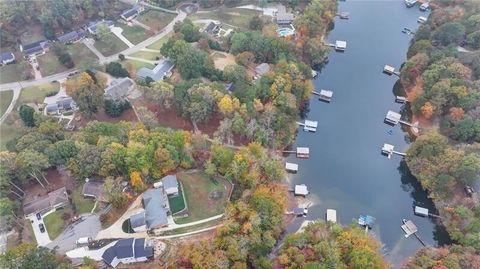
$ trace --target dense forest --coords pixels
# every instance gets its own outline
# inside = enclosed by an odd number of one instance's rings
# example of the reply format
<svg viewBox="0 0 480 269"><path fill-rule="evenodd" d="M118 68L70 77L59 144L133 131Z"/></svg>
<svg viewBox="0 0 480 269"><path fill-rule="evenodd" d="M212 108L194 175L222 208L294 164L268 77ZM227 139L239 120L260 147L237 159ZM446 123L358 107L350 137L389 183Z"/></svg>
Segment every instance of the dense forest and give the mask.
<svg viewBox="0 0 480 269"><path fill-rule="evenodd" d="M427 264L443 264L448 268L472 268L467 261L480 251L480 207L477 193L470 194L470 190L478 191L480 176L480 92L478 81L480 74L480 12L480 3L473 1L435 1L427 23L419 28L408 51L408 59L401 71L401 83L405 88L410 99L414 119L419 121L424 133L416 140L407 152L406 161L413 174L417 177L435 203L442 217L442 221L454 242L466 248L455 246L450 249L429 249L419 252L409 264L408 268L433 268ZM470 261L478 266L478 258L476 262Z"/></svg>

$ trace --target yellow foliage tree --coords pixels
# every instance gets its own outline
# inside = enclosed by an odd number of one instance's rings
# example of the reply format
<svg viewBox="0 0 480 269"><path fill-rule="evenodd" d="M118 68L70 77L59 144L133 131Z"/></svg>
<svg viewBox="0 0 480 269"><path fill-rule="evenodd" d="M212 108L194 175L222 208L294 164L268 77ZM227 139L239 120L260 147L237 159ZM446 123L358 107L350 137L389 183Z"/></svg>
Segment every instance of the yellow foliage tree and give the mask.
<svg viewBox="0 0 480 269"><path fill-rule="evenodd" d="M86 87L94 84L93 80L89 74L85 72L82 72L79 76L73 79L71 79L67 80L66 85L66 90L68 95L72 96L79 89L83 87Z"/></svg>
<svg viewBox="0 0 480 269"><path fill-rule="evenodd" d="M434 104L433 106L430 102L426 102L421 108L422 114L423 114L425 118L429 119L433 116L435 109Z"/></svg>
<svg viewBox="0 0 480 269"><path fill-rule="evenodd" d="M450 115L452 119L452 120L457 121L462 119L465 113L463 109L458 107L454 107L450 108Z"/></svg>
<svg viewBox="0 0 480 269"><path fill-rule="evenodd" d="M218 107L221 113L225 116L231 115L233 113L234 109L234 104L232 98L228 95L226 95L222 97L218 104Z"/></svg>
<svg viewBox="0 0 480 269"><path fill-rule="evenodd" d="M136 171L130 173L130 182L132 186L136 191L140 192L146 189L146 186L141 177L140 173Z"/></svg>

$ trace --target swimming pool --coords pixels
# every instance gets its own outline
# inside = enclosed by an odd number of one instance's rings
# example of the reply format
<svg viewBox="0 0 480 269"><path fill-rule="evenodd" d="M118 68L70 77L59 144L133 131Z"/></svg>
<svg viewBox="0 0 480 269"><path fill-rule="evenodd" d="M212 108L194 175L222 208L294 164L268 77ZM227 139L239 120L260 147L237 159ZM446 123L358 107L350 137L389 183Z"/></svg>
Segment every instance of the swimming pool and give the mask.
<svg viewBox="0 0 480 269"><path fill-rule="evenodd" d="M294 34L294 30L287 28L281 28L277 30L277 33L280 37L284 37L289 36Z"/></svg>

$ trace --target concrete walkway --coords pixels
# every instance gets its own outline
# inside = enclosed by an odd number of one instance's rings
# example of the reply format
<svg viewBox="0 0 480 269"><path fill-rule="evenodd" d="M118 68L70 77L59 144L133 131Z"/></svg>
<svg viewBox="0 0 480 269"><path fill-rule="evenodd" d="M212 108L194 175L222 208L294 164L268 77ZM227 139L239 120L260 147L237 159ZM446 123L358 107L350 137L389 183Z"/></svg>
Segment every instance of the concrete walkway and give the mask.
<svg viewBox="0 0 480 269"><path fill-rule="evenodd" d="M154 238L159 239L167 239L183 237L200 233L216 229L217 228L222 226L224 225L221 224L217 225L194 231L181 234L170 235L166 236L154 236Z"/></svg>
<svg viewBox="0 0 480 269"><path fill-rule="evenodd" d="M134 47L135 45L128 40L124 35L123 37L122 31L123 33L123 29L119 27L112 27L111 32L115 35L121 40L130 48Z"/></svg>

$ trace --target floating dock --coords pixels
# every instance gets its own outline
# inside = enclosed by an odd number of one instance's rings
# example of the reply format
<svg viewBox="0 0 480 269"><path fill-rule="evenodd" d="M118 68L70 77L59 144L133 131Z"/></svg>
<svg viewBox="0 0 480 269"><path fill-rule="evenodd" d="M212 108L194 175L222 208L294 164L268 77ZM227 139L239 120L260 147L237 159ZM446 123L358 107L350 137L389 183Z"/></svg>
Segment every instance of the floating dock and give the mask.
<svg viewBox="0 0 480 269"><path fill-rule="evenodd" d="M401 156L405 156L407 154L400 152L394 150L394 146L390 144L385 143L382 148L381 150L382 154L386 155L389 159L390 159L393 154L396 154Z"/></svg>
<svg viewBox="0 0 480 269"><path fill-rule="evenodd" d="M295 196L301 196L306 197L309 193L307 186L305 184L301 184L299 185L295 185L294 192Z"/></svg>
<svg viewBox="0 0 480 269"><path fill-rule="evenodd" d="M419 16L417 20L418 23L422 24L426 22L427 20L427 18L423 16Z"/></svg>
<svg viewBox="0 0 480 269"><path fill-rule="evenodd" d="M385 117L385 121L388 123L395 125L399 123L401 119L401 114L398 113L393 111L389 110L386 115Z"/></svg>
<svg viewBox="0 0 480 269"><path fill-rule="evenodd" d="M316 70L312 70L311 72L312 78L313 78L317 77L318 73Z"/></svg>
<svg viewBox="0 0 480 269"><path fill-rule="evenodd" d="M297 159L298 158L309 158L309 148L307 147L297 147L296 152Z"/></svg>
<svg viewBox="0 0 480 269"><path fill-rule="evenodd" d="M337 214L336 210L332 209L327 209L326 212L326 221L329 222L336 223L337 221Z"/></svg>
<svg viewBox="0 0 480 269"><path fill-rule="evenodd" d="M418 216L425 217L441 218L440 217L440 216L429 212L429 209L418 206L415 206L414 209L414 214Z"/></svg>
<svg viewBox="0 0 480 269"><path fill-rule="evenodd" d="M394 67L389 65L385 65L383 71L383 73L390 75L395 75L399 76L400 74L401 73L397 71L396 72Z"/></svg>
<svg viewBox="0 0 480 269"><path fill-rule="evenodd" d="M335 14L341 19L349 19L350 13L348 12L340 12Z"/></svg>
<svg viewBox="0 0 480 269"><path fill-rule="evenodd" d="M303 122L305 123L297 122L297 124L304 127L304 131L315 132L318 126L318 121L314 121L306 120Z"/></svg>
<svg viewBox="0 0 480 269"><path fill-rule="evenodd" d="M319 99L326 102L330 102L333 96L333 91L327 90L322 89L318 95L319 95Z"/></svg>
<svg viewBox="0 0 480 269"><path fill-rule="evenodd" d="M402 222L405 224L401 225L402 230L405 232L405 237L407 238L411 235L416 233L418 230L418 229L414 223L410 220L405 220L404 218Z"/></svg>
<svg viewBox="0 0 480 269"><path fill-rule="evenodd" d="M407 98L403 96L396 96L395 101L396 103L400 103L403 104L407 102Z"/></svg>
<svg viewBox="0 0 480 269"><path fill-rule="evenodd" d="M296 173L298 172L298 164L290 163L287 162L285 165L285 168L287 172Z"/></svg>
<svg viewBox="0 0 480 269"><path fill-rule="evenodd" d="M347 42L345 41L337 40L335 44L335 50L340 51L345 51L347 46Z"/></svg>

